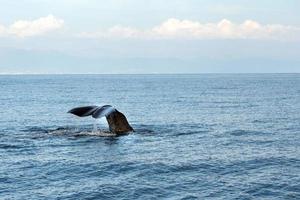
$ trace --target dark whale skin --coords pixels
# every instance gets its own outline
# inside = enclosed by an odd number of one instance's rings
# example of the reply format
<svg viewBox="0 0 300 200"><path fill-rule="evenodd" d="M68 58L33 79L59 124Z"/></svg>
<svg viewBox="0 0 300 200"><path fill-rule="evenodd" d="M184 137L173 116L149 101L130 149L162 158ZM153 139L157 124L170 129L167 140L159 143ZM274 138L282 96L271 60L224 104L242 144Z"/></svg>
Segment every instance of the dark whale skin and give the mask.
<svg viewBox="0 0 300 200"><path fill-rule="evenodd" d="M93 114L93 113L97 108L97 106L83 106L85 107L80 107L74 108L68 111L68 113L70 113L80 117L85 117Z"/></svg>
<svg viewBox="0 0 300 200"><path fill-rule="evenodd" d="M132 127L129 124L125 115L117 110L106 116L107 122L108 122L110 131L117 134L125 134L129 132L134 131Z"/></svg>

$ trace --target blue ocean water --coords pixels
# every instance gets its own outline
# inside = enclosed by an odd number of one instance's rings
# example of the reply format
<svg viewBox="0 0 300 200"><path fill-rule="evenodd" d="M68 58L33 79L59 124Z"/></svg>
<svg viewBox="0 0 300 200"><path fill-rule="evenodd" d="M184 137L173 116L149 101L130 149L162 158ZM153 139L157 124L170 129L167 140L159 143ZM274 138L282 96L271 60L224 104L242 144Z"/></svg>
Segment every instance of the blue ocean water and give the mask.
<svg viewBox="0 0 300 200"><path fill-rule="evenodd" d="M300 74L202 74L200 75L32 75L0 76L0 199L300 199ZM70 109L78 106L111 104L124 113L136 131L132 134L118 137L101 137L91 134L95 121L90 118L79 118L66 113ZM102 130L107 129L106 120L100 120L97 127Z"/></svg>

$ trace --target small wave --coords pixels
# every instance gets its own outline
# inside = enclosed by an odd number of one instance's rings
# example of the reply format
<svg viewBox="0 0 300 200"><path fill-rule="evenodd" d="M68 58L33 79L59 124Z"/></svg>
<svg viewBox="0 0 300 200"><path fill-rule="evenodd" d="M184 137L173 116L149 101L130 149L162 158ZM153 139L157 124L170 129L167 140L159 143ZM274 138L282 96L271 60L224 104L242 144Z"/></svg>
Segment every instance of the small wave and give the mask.
<svg viewBox="0 0 300 200"><path fill-rule="evenodd" d="M270 134L270 133L258 131L246 130L235 130L227 132L229 134L234 136L238 136L251 135L263 135Z"/></svg>
<svg viewBox="0 0 300 200"><path fill-rule="evenodd" d="M259 123L260 124L267 123L267 121L261 120L253 120L252 123Z"/></svg>
<svg viewBox="0 0 300 200"><path fill-rule="evenodd" d="M204 134L210 132L207 130L200 130L198 131L189 131L176 133L175 136L188 135L200 134Z"/></svg>
<svg viewBox="0 0 300 200"><path fill-rule="evenodd" d="M299 164L299 159L282 157L273 157L275 156L267 158L265 157L260 157L252 159L246 160L238 160L228 163L224 165L220 168L220 172L222 175L235 173L236 174L244 173L245 171L256 170L267 167L271 167L271 168L275 166L278 167L283 167L287 165L291 165L293 163L296 167L298 162Z"/></svg>
<svg viewBox="0 0 300 200"><path fill-rule="evenodd" d="M41 132L46 133L47 132L47 128L37 127L28 127L24 129L21 129L22 132L38 132L43 133Z"/></svg>
<svg viewBox="0 0 300 200"><path fill-rule="evenodd" d="M6 144L0 144L0 149L19 149L24 147L22 145L18 145Z"/></svg>

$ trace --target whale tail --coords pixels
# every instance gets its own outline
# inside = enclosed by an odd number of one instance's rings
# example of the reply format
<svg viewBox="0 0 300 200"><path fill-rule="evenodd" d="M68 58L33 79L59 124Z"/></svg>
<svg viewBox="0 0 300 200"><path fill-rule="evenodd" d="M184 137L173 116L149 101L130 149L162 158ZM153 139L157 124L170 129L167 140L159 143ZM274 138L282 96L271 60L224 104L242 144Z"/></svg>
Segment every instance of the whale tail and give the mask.
<svg viewBox="0 0 300 200"><path fill-rule="evenodd" d="M130 125L127 120L127 119L124 114L120 112L116 109L113 107L109 105L105 105L100 107L98 106L89 106L73 108L67 112L70 113L80 117L92 116L94 118L101 118L105 116L109 126L110 131L117 134L124 134L128 132L134 131L134 130Z"/></svg>

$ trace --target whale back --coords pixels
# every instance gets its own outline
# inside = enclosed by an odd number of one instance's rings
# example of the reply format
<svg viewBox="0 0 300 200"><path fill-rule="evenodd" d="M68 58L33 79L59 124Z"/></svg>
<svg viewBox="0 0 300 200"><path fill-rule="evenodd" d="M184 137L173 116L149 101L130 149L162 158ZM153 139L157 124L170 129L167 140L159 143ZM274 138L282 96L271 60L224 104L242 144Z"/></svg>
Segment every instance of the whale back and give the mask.
<svg viewBox="0 0 300 200"><path fill-rule="evenodd" d="M114 111L116 112L113 112L106 116L107 122L108 122L110 131L117 134L122 134L133 131L133 129L129 124L125 115L117 110Z"/></svg>

